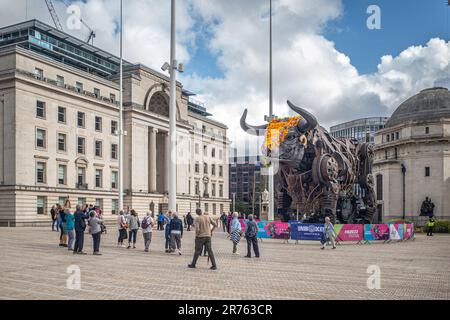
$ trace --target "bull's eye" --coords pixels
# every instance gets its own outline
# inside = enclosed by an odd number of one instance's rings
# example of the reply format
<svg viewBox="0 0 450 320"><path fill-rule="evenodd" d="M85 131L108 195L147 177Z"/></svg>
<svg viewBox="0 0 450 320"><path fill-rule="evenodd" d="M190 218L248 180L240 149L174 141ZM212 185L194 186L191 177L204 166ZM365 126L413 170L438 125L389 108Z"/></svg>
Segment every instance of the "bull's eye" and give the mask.
<svg viewBox="0 0 450 320"><path fill-rule="evenodd" d="M305 135L301 135L299 139L300 143L304 145L306 148L307 144L307 137Z"/></svg>
<svg viewBox="0 0 450 320"><path fill-rule="evenodd" d="M285 139L288 141L293 141L295 138L295 136L293 135L287 135Z"/></svg>

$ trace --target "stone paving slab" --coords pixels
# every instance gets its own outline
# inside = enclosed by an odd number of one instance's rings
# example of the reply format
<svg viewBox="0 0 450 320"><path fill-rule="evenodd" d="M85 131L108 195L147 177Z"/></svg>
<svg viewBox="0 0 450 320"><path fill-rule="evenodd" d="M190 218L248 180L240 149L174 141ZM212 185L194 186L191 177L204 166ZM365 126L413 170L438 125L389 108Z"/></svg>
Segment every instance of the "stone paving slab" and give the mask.
<svg viewBox="0 0 450 320"><path fill-rule="evenodd" d="M108 300L149 299L182 299L193 300L216 299L379 299L450 299L450 235L437 235L431 238L418 234L415 240L400 243L361 245L346 243L339 246L337 250L320 250L318 242L285 243L281 240L265 240L260 244L261 259L247 259L243 257L246 249L245 240L240 244L241 256L232 256L231 251L232 244L224 233L218 232L213 236L213 247L218 265L218 271L209 271L206 258L200 257L196 270L188 269L187 264L191 261L194 243L193 232L185 232L182 256L164 253L164 236L162 231L154 231L150 253L143 252L143 239L140 231L138 237L138 248L129 250L115 246L117 233L110 228L109 234L102 236L101 249L103 255L98 257L90 254L86 256L73 255L67 249L58 247L59 234L43 228L0 228L0 299L51 299L72 300L85 299ZM71 290L66 287L67 268L72 265L78 265L81 271L81 290ZM369 290L366 285L369 275L366 268L371 265L378 265L381 271L381 289ZM85 242L85 251L91 253L92 238L86 233Z"/></svg>

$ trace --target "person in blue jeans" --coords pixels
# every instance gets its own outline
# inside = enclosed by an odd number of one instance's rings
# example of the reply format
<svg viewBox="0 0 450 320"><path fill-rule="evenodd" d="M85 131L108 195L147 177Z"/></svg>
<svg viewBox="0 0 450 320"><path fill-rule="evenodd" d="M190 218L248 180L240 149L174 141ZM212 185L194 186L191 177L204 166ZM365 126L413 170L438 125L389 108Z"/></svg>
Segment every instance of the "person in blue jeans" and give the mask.
<svg viewBox="0 0 450 320"><path fill-rule="evenodd" d="M71 210L67 209L65 211L65 219L66 221L65 226L68 237L68 250L71 251L73 250L73 246L75 239L75 220L74 215L69 211Z"/></svg>
<svg viewBox="0 0 450 320"><path fill-rule="evenodd" d="M157 230L164 230L163 225L165 218L164 214L161 212L160 211L158 215L158 219L157 222L158 220Z"/></svg>
<svg viewBox="0 0 450 320"><path fill-rule="evenodd" d="M88 219L88 215L81 209L80 205L76 205L76 211L74 215L75 223L75 243L73 251L74 254L80 254L84 255L83 249L84 243L84 234L86 227L86 220Z"/></svg>
<svg viewBox="0 0 450 320"><path fill-rule="evenodd" d="M165 232L165 251L166 253L170 253L170 223L172 219L172 211L169 211L165 217L164 216Z"/></svg>

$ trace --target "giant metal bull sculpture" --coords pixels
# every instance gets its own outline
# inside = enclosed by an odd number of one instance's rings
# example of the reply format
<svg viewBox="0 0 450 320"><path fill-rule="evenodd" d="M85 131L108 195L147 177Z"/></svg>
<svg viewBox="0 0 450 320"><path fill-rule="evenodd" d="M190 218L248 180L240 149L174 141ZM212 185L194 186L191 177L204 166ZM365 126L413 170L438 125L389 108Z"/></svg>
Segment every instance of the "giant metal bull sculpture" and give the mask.
<svg viewBox="0 0 450 320"><path fill-rule="evenodd" d="M296 210L306 214L310 222L317 222L323 220L324 216L331 216L343 223L371 223L375 210L375 205L372 170L373 147L369 144L360 142L355 139L337 139L333 137L323 128L319 125L317 120L312 114L288 101L288 106L300 116L281 119L274 119L269 124L260 126L252 126L246 123L247 110L245 110L240 122L242 129L251 134L266 137L263 147L263 158L273 164L279 164L276 173L278 192L278 208L281 215ZM336 210L339 203L356 199L356 194L363 203L358 209L354 207L349 214L342 214L341 210Z"/></svg>

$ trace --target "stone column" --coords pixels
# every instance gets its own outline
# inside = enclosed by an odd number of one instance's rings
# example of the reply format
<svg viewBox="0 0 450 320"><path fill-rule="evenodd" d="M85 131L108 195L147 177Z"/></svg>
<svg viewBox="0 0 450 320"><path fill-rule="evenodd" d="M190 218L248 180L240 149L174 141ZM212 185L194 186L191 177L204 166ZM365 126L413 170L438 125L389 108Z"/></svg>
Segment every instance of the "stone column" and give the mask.
<svg viewBox="0 0 450 320"><path fill-rule="evenodd" d="M170 133L166 132L164 133L165 147L164 166L164 192L168 194L169 182L169 177L170 157L170 141L169 134Z"/></svg>
<svg viewBox="0 0 450 320"><path fill-rule="evenodd" d="M156 156L157 152L156 143L156 138L158 131L158 129L154 128L149 128L150 132L149 147L150 145L149 152L149 190L152 194L157 192L157 188L156 161L157 163Z"/></svg>

